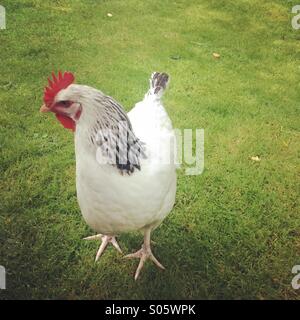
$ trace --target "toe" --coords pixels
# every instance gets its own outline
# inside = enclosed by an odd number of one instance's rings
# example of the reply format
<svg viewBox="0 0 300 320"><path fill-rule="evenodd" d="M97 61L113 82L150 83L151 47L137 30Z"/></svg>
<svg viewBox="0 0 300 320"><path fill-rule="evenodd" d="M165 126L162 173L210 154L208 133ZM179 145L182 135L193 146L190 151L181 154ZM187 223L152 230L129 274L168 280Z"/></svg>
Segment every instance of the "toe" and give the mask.
<svg viewBox="0 0 300 320"><path fill-rule="evenodd" d="M116 248L119 253L123 254L123 253L115 237L113 237L110 242L111 242L114 247Z"/></svg>
<svg viewBox="0 0 300 320"><path fill-rule="evenodd" d="M137 280L143 267L146 260L147 259L145 255L143 255L140 260L139 263L139 264L136 271L134 279Z"/></svg>
<svg viewBox="0 0 300 320"><path fill-rule="evenodd" d="M98 235L89 236L82 239L84 240L95 240L102 239L103 236L101 234L96 234Z"/></svg>
<svg viewBox="0 0 300 320"><path fill-rule="evenodd" d="M99 261L97 260L99 259L106 248L108 244L108 240L106 238L104 239L103 240L98 251L96 255L95 262Z"/></svg>
<svg viewBox="0 0 300 320"><path fill-rule="evenodd" d="M150 256L150 258L154 263L154 264L163 270L165 270L165 268L156 258L152 253Z"/></svg>

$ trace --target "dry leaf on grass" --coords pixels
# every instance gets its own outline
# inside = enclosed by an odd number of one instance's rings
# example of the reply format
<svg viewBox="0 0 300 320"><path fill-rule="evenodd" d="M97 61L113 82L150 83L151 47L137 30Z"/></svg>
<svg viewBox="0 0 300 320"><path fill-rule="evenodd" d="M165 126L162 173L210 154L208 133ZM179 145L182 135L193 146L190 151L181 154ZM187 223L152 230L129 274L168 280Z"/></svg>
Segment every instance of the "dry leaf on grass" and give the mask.
<svg viewBox="0 0 300 320"><path fill-rule="evenodd" d="M216 53L213 53L213 57L218 59L219 57L220 59L220 54Z"/></svg>
<svg viewBox="0 0 300 320"><path fill-rule="evenodd" d="M262 160L258 157L260 156L253 156L252 155L251 160L259 162L257 161L261 161Z"/></svg>

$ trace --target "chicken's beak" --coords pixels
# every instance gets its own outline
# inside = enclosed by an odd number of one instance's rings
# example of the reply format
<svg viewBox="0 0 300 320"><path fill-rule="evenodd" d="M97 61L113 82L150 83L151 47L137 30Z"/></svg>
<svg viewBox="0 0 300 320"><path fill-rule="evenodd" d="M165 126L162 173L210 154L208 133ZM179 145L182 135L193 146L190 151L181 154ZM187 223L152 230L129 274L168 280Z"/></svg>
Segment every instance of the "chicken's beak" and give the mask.
<svg viewBox="0 0 300 320"><path fill-rule="evenodd" d="M40 109L40 112L44 113L45 112L50 112L50 108L48 107L44 104L43 104Z"/></svg>

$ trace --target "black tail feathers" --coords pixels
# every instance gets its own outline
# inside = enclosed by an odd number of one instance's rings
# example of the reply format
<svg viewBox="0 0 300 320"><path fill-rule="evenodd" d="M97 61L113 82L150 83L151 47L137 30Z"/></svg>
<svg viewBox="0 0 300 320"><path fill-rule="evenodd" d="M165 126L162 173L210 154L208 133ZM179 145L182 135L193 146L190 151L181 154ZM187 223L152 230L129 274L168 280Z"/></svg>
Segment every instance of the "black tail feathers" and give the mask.
<svg viewBox="0 0 300 320"><path fill-rule="evenodd" d="M165 73L154 72L151 76L150 83L150 90L152 94L159 94L161 95L166 88L169 81L169 75Z"/></svg>

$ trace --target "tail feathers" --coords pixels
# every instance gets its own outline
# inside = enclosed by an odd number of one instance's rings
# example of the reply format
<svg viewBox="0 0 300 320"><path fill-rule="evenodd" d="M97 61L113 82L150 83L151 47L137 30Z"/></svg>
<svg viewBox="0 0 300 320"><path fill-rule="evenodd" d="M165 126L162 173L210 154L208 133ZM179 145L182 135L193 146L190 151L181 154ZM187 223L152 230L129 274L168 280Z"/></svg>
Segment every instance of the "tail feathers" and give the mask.
<svg viewBox="0 0 300 320"><path fill-rule="evenodd" d="M150 89L148 93L148 94L152 95L156 95L159 97L161 97L163 93L167 86L169 79L169 75L165 73L153 72L155 73L152 73L150 81Z"/></svg>

